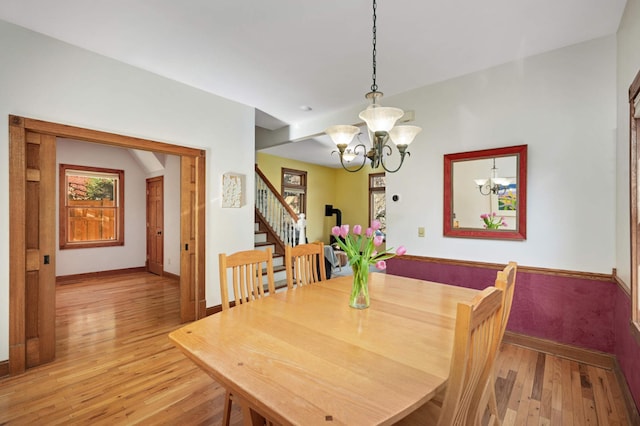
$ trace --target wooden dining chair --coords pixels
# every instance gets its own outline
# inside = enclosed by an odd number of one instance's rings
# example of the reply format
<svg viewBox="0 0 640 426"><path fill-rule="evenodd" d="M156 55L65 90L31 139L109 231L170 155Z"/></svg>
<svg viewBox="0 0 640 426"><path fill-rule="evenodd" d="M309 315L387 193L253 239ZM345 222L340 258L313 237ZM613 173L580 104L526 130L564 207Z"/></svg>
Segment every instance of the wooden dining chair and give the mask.
<svg viewBox="0 0 640 426"><path fill-rule="evenodd" d="M510 313L512 304L516 280L517 266L517 262L509 262L507 266L502 270L498 271L495 283L495 287L503 291L503 299L501 313L501 323L498 348L503 339ZM501 420L498 411L497 404L497 400L495 392L495 371L493 371L487 384L487 389L483 395L483 398L489 401L483 401L484 407L488 407L491 416L495 418L496 425L501 425ZM496 359L498 354L496 350Z"/></svg>
<svg viewBox="0 0 640 426"><path fill-rule="evenodd" d="M285 248L285 264L287 281L287 285L289 289L299 286L310 284L326 280L326 270L324 258L324 245L321 241L316 243L302 244L293 247L288 245Z"/></svg>
<svg viewBox="0 0 640 426"><path fill-rule="evenodd" d="M268 248L264 250L255 250L241 251L228 255L224 253L219 253L219 266L222 310L230 310L229 295L229 274L231 279L234 302L234 306L245 304L265 296L264 277L266 273L268 294L275 294L275 285L272 256L272 249ZM230 422L230 417L233 399L231 392L226 390L222 426L228 426Z"/></svg>
<svg viewBox="0 0 640 426"><path fill-rule="evenodd" d="M267 289L269 294L275 293L275 284L273 267L272 252L271 247L264 250L251 250L238 252L228 255L224 253L219 253L219 265L222 306L222 310L230 309L229 296L229 273L232 277L231 281L235 306L242 304L247 303L265 296L264 279L265 273L267 280Z"/></svg>
<svg viewBox="0 0 640 426"><path fill-rule="evenodd" d="M447 387L442 404L430 401L420 407L408 416L397 423L397 425L408 426L416 425L463 426L480 425L481 417L486 407L480 405L490 376L498 347L501 323L502 291L494 287L488 287L468 303L458 303L453 348Z"/></svg>

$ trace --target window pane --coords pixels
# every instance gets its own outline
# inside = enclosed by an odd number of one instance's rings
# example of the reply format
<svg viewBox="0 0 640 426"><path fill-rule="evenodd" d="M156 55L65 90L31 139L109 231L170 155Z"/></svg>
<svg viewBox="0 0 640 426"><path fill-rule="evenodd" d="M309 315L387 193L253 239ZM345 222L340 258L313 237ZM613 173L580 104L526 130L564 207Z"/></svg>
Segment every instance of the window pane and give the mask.
<svg viewBox="0 0 640 426"><path fill-rule="evenodd" d="M370 187L373 188L384 188L385 186L385 175L371 175L370 178Z"/></svg>
<svg viewBox="0 0 640 426"><path fill-rule="evenodd" d="M107 240L115 240L117 235L115 217L116 209L111 207L104 208L100 206L102 202L97 201L94 207L85 208L87 207L80 208L72 207L68 208L68 242L75 242L94 241ZM109 201L103 203L113 205L113 202Z"/></svg>
<svg viewBox="0 0 640 426"><path fill-rule="evenodd" d="M385 192L371 192L371 206L372 210L371 215L372 220L379 220L382 226L381 231L386 234L386 207Z"/></svg>
<svg viewBox="0 0 640 426"><path fill-rule="evenodd" d="M284 198L285 200L293 210L296 214L300 214L301 212L302 199L303 195L302 193L286 190L285 189Z"/></svg>
<svg viewBox="0 0 640 426"><path fill-rule="evenodd" d="M75 176L71 175L67 177L68 184L67 188L68 200L81 200L86 201L109 200L114 200L115 198L116 179L112 178L101 178L81 176Z"/></svg>
<svg viewBox="0 0 640 426"><path fill-rule="evenodd" d="M303 184L302 181L302 177L299 175L297 175L286 173L284 175L284 184L287 185L295 185L299 186Z"/></svg>

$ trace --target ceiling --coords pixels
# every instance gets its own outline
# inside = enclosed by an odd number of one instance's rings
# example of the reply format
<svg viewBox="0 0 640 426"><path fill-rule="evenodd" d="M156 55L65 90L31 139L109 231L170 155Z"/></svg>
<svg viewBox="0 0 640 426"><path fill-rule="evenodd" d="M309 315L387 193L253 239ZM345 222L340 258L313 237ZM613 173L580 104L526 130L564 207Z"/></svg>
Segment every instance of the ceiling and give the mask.
<svg viewBox="0 0 640 426"><path fill-rule="evenodd" d="M372 5L370 0L324 0L320 1L270 0L133 0L0 0L0 19L13 23L186 84L256 108L256 125L270 130L297 124L349 107L366 104L363 95L371 89L371 71ZM615 33L627 0L484 0L380 0L377 9L377 81L380 89L388 96L532 55ZM310 162L319 157L326 159L330 143L326 140L305 141L269 149L274 155L291 156L298 150ZM328 159L335 166L338 157Z"/></svg>

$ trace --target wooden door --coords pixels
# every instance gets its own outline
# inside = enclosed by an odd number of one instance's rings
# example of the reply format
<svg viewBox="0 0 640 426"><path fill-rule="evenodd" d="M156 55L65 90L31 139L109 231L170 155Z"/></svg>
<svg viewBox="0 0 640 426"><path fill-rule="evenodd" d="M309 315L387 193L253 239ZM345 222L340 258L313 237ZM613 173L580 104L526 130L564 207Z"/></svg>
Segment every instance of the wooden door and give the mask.
<svg viewBox="0 0 640 426"><path fill-rule="evenodd" d="M10 254L10 279L15 285L10 286L10 306L21 308L10 311L10 372L15 373L53 360L55 356L55 217L56 177L56 136L30 132L25 129L23 119L10 120L10 215L10 240L12 244Z"/></svg>
<svg viewBox="0 0 640 426"><path fill-rule="evenodd" d="M204 240L205 217L204 188L205 169L204 156L198 157L181 157L181 204L182 208L181 215L181 271L180 275L181 301L181 318L183 322L199 319L206 315L204 268L205 251Z"/></svg>
<svg viewBox="0 0 640 426"><path fill-rule="evenodd" d="M146 180L146 194L147 200L146 204L147 228L147 267L148 271L154 274L162 276L163 272L164 255L163 251L164 235L164 222L163 209L164 203L163 176L152 178Z"/></svg>

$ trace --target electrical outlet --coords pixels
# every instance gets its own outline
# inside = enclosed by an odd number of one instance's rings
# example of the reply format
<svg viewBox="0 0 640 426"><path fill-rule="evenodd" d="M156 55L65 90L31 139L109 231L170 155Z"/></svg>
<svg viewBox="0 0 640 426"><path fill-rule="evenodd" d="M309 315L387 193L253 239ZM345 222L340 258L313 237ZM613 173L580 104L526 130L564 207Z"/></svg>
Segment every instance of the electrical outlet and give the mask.
<svg viewBox="0 0 640 426"><path fill-rule="evenodd" d="M418 237L425 237L425 228L423 227L418 227Z"/></svg>

